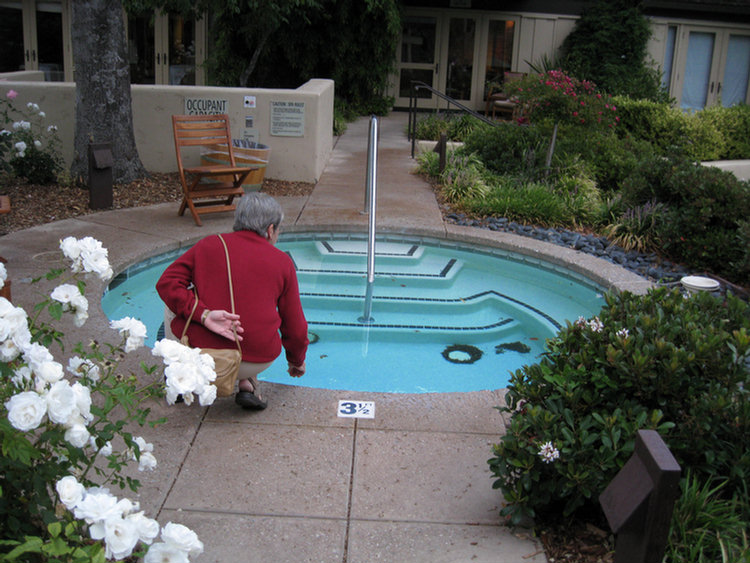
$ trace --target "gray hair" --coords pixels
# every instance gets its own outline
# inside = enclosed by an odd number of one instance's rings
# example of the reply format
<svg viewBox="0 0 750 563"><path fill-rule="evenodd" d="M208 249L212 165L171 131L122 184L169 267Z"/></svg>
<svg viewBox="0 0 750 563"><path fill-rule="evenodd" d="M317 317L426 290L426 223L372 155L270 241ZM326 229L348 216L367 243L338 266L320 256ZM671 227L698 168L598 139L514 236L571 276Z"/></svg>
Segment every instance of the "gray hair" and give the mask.
<svg viewBox="0 0 750 563"><path fill-rule="evenodd" d="M278 228L284 217L283 211L279 203L272 197L267 194L258 192L250 192L240 197L235 212L234 231L246 230L255 232L260 235L266 237L268 226L272 225L276 228Z"/></svg>

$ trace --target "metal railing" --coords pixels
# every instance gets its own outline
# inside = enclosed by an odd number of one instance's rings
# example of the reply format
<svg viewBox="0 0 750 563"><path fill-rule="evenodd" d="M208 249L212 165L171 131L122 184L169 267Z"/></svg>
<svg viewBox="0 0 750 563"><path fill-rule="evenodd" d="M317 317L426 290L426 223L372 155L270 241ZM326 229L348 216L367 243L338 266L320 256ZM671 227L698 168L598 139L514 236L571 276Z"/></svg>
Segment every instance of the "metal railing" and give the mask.
<svg viewBox="0 0 750 563"><path fill-rule="evenodd" d="M490 125L497 126L496 122L488 118L469 108L456 100L437 90L425 83L420 81L412 81L409 102L409 110L408 135L411 141L411 156L413 159L415 154L416 132L417 119L416 116L418 95L419 90L426 90L446 102L446 111L450 110L451 104L460 110Z"/></svg>
<svg viewBox="0 0 750 563"><path fill-rule="evenodd" d="M372 323L373 319L371 315L373 294L375 257L376 212L377 190L377 154L378 132L378 121L376 116L371 116L368 139L365 208L365 212L369 212L368 233L367 268L367 282L363 316L359 318L359 322L367 324Z"/></svg>

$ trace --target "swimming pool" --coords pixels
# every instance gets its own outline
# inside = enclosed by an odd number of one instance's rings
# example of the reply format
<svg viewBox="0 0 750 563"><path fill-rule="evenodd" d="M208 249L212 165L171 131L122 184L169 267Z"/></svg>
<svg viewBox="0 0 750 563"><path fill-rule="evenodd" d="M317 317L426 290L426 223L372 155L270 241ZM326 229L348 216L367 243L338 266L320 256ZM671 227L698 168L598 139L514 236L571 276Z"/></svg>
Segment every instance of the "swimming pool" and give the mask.
<svg viewBox="0 0 750 563"><path fill-rule="evenodd" d="M538 360L547 340L568 320L596 315L604 304L602 288L583 277L549 263L502 250L471 246L454 241L409 237L377 237L374 279L371 322L362 322L366 285L367 241L365 235L333 233L327 234L296 233L283 235L278 244L295 262L311 342L307 357L307 372L301 380L288 377L284 353L259 379L266 381L320 388L400 393L471 391L506 387L510 372ZM163 306L154 287L161 273L184 249L154 257L127 269L113 280L102 299L103 310L110 319L133 316L147 325L149 346L163 335Z"/></svg>

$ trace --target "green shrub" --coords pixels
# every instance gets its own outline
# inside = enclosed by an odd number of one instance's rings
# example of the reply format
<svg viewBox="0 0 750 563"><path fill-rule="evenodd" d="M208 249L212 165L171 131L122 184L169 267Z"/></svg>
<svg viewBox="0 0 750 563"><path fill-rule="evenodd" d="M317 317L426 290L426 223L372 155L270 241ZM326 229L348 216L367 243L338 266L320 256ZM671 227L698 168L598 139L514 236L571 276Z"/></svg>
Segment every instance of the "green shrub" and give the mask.
<svg viewBox="0 0 750 563"><path fill-rule="evenodd" d="M678 152L693 160L717 160L725 155L725 137L718 121L700 118L702 112L694 113L686 113L666 103L618 96L613 99L617 107L620 118L620 126L617 131L620 136L629 135L639 140L650 142L660 155Z"/></svg>
<svg viewBox="0 0 750 563"><path fill-rule="evenodd" d="M750 305L728 294L724 301L704 292L686 299L679 291L658 288L641 297L630 294L608 295L599 317L570 324L548 343L548 350L540 362L512 373L505 406L498 409L510 417L505 435L494 447L490 467L508 504L500 511L517 523L523 516L569 515L596 508L597 498L633 452L635 432L642 428L657 429L684 470L689 468L702 479L719 477L727 479L727 495L741 492L750 475L750 449L746 446L750 428Z"/></svg>
<svg viewBox="0 0 750 563"><path fill-rule="evenodd" d="M526 223L549 226L571 225L575 222L566 203L565 198L555 192L548 184L524 180L515 176L506 175L494 177L485 197L463 202L469 211L481 215L506 217L511 220Z"/></svg>
<svg viewBox="0 0 750 563"><path fill-rule="evenodd" d="M722 493L727 482L712 480L702 483L689 471L687 475L681 482L681 495L674 508L665 559L668 563L730 563L750 560L750 546L748 542L748 524L742 515L742 500L737 496L731 499L723 498ZM746 493L743 502L748 502Z"/></svg>
<svg viewBox="0 0 750 563"><path fill-rule="evenodd" d="M652 157L654 150L650 143L630 137L621 138L609 131L594 131L571 128L561 128L555 154L555 160L559 166L581 157L590 168L600 190L605 193L614 193L619 190L621 182L635 170L641 161Z"/></svg>
<svg viewBox="0 0 750 563"><path fill-rule="evenodd" d="M538 177L539 171L543 169L547 146L549 141L544 131L535 126L520 126L510 123L502 123L495 127L489 128L478 128L465 139L464 151L476 153L483 162L487 169L500 175L509 174L517 174L532 178Z"/></svg>
<svg viewBox="0 0 750 563"><path fill-rule="evenodd" d="M750 159L750 106L741 103L728 108L719 105L707 107L696 114L700 121L709 121L712 127L721 132L724 140L722 151L718 158L727 160L744 159Z"/></svg>
<svg viewBox="0 0 750 563"><path fill-rule="evenodd" d="M603 232L613 243L627 250L636 250L640 252L654 251L657 247L657 225L664 206L658 203L648 202L646 204L628 208L615 220L605 226Z"/></svg>
<svg viewBox="0 0 750 563"><path fill-rule="evenodd" d="M484 197L488 193L488 188L484 180L484 166L475 154L467 154L451 150L447 155L445 168L440 176L441 186L441 191L448 202L460 202L464 200Z"/></svg>
<svg viewBox="0 0 750 563"><path fill-rule="evenodd" d="M441 134L446 134L447 140L452 141L461 142L476 129L487 126L485 124L469 114L447 113L437 113L419 117L416 124L416 138L422 140L429 140L436 141L440 140Z"/></svg>
<svg viewBox="0 0 750 563"><path fill-rule="evenodd" d="M604 91L614 94L627 94L635 97L662 100L668 99L668 93L660 86L661 74L647 59L647 44L651 33L649 21L643 14L640 3L624 0L599 0L588 4L577 21L573 30L565 39L561 49L564 68L580 77L595 81Z"/></svg>
<svg viewBox="0 0 750 563"><path fill-rule="evenodd" d="M664 213L660 215L657 230L662 252L673 261L685 263L693 268L707 270L740 283L750 281L750 241L747 230L741 227L750 215L750 182L738 180L732 173L694 163L678 158L656 158L642 162L632 175L623 182L623 197L632 206L654 201L665 205Z"/></svg>

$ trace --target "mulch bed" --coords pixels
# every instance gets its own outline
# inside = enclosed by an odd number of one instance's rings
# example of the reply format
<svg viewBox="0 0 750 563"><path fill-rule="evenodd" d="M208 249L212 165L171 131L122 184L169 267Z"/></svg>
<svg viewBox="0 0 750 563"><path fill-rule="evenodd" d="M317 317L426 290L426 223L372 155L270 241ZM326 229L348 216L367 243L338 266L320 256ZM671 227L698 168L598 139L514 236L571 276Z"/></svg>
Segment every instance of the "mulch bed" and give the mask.
<svg viewBox="0 0 750 563"><path fill-rule="evenodd" d="M6 176L0 178L0 195L10 196L11 212L0 215L0 235L63 219L85 215L99 211L89 209L89 193L87 188L78 186L44 185L34 185ZM181 199L181 189L177 173L164 174L154 173L147 178L140 179L128 184L117 184L113 186L113 209L123 209L173 201L178 203ZM261 190L274 196L297 196L311 194L314 183L291 182L269 179L264 179Z"/></svg>

